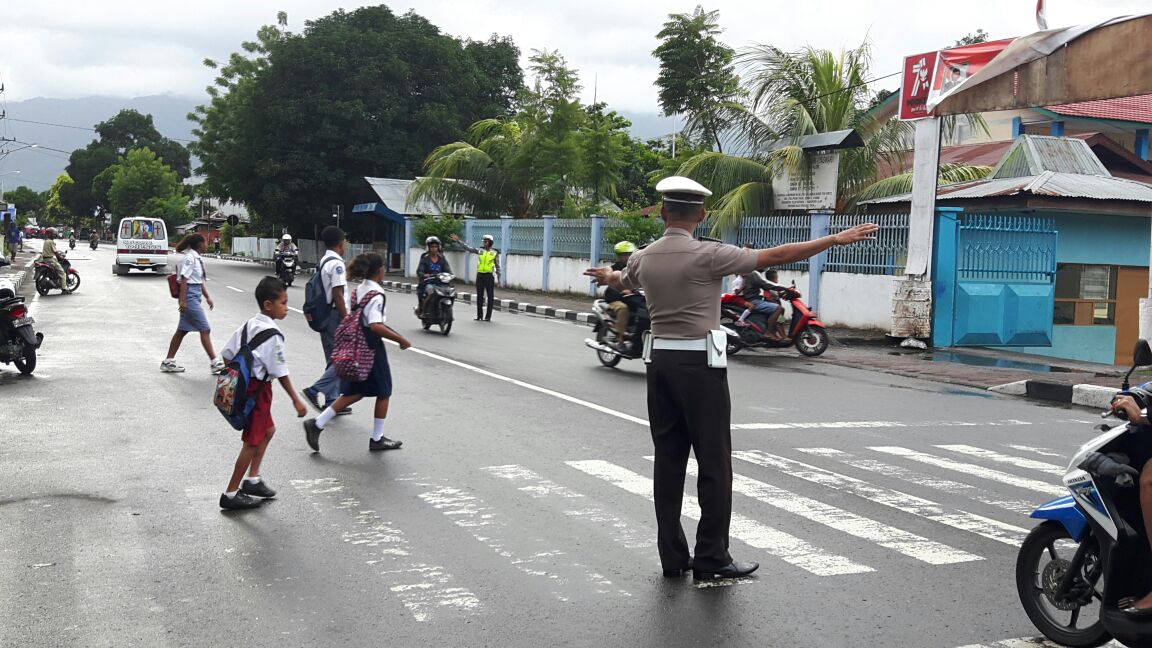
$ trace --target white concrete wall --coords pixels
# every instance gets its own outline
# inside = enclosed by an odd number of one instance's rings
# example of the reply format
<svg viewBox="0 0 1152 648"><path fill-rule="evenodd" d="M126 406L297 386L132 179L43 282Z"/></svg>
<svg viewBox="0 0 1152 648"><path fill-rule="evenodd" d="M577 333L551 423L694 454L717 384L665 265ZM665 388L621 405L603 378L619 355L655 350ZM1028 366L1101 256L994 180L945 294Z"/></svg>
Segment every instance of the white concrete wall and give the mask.
<svg viewBox="0 0 1152 648"><path fill-rule="evenodd" d="M891 331L892 321L891 314L892 300L898 277L885 275L867 275L840 273L824 273L822 277L819 315L826 325Z"/></svg>
<svg viewBox="0 0 1152 648"><path fill-rule="evenodd" d="M509 255L501 260L506 287L530 290L542 290L543 257L530 255Z"/></svg>
<svg viewBox="0 0 1152 648"><path fill-rule="evenodd" d="M587 258L565 257L552 257L550 261L549 291L562 291L583 294L587 294L589 287L589 278L582 274L585 270L593 265Z"/></svg>

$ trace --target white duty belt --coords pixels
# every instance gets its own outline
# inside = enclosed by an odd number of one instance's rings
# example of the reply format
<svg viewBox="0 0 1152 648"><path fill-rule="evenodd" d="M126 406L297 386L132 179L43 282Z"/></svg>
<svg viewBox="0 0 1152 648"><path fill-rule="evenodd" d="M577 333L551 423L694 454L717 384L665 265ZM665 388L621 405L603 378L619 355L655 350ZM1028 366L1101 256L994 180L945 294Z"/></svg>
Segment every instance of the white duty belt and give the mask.
<svg viewBox="0 0 1152 648"><path fill-rule="evenodd" d="M707 338L690 339L677 339L653 338L652 350L685 351L706 351L708 343Z"/></svg>
<svg viewBox="0 0 1152 648"><path fill-rule="evenodd" d="M658 350L669 351L683 351L706 352L707 367L720 369L727 367L726 354L726 343L727 333L722 329L710 331L708 337L693 339L669 339L659 338L646 334L643 356L645 363L650 363L652 351Z"/></svg>

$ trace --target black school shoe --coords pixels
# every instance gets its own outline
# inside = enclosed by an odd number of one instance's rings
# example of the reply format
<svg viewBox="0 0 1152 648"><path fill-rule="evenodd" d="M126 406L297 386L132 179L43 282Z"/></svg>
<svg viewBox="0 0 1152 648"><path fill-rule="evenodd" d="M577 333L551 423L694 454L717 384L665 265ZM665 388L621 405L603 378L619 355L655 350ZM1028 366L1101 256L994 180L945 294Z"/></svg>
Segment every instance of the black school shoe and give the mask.
<svg viewBox="0 0 1152 648"><path fill-rule="evenodd" d="M221 494L219 505L221 509L228 510L242 510L258 508L262 505L263 500L251 497L242 492L237 492L235 496L229 497L225 494Z"/></svg>
<svg viewBox="0 0 1152 648"><path fill-rule="evenodd" d="M693 566L693 576L695 580L715 580L741 578L749 575L758 569L759 564L755 562L734 562L717 569L700 569Z"/></svg>
<svg viewBox="0 0 1152 648"><path fill-rule="evenodd" d="M373 452L398 449L402 446L403 441L392 440L386 437L382 437L380 441L370 440L369 446L369 450Z"/></svg>
<svg viewBox="0 0 1152 648"><path fill-rule="evenodd" d="M317 426L314 418L312 419L306 419L303 423L306 436L306 441L309 447L315 452L319 452L319 439L322 429Z"/></svg>
<svg viewBox="0 0 1152 648"><path fill-rule="evenodd" d="M277 492L267 486L265 482L261 481L254 483L244 480L241 485L240 492L250 496L266 499L274 498Z"/></svg>

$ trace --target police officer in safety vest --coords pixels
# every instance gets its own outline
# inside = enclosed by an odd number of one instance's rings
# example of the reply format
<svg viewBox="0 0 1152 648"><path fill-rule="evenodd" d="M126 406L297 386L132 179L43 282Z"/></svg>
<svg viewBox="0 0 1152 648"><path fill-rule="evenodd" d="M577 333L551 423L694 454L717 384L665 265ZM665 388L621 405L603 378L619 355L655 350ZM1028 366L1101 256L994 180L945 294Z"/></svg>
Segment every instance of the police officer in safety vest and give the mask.
<svg viewBox="0 0 1152 648"><path fill-rule="evenodd" d="M820 239L758 250L693 239L693 231L705 217L704 201L712 192L689 178L674 176L661 181L655 189L664 195L660 215L667 225L663 237L632 255L622 272L606 267L588 269L585 274L619 290L645 289L651 321L652 338L645 345L649 421L655 449L654 497L658 531L657 546L665 577L678 577L691 570L697 581L744 577L759 568L756 562L735 562L728 551L732 493L730 397L726 378L725 335L719 324L722 277L805 259L831 247L870 239L878 227L867 223ZM690 552L681 524L681 508L689 452L695 453L699 472L697 487L701 511L694 553Z"/></svg>
<svg viewBox="0 0 1152 648"><path fill-rule="evenodd" d="M476 302L477 312L476 321L490 321L494 299L494 288L500 276L499 250L493 248L494 239L492 235L485 234L482 238L482 247L478 249L470 246L462 241L459 236L453 234L451 238L470 252L478 256L475 284L476 288Z"/></svg>

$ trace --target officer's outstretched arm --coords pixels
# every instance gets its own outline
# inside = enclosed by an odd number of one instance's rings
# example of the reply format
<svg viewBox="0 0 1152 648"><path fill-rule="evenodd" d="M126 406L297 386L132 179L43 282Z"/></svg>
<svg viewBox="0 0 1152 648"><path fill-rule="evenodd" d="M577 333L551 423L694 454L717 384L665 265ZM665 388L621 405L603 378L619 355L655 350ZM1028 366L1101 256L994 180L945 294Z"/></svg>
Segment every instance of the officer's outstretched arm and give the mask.
<svg viewBox="0 0 1152 648"><path fill-rule="evenodd" d="M875 238L874 234L879 228L877 224L865 223L836 234L826 236L810 241L788 244L757 251L757 267L762 267L784 264L806 259L836 245L846 245Z"/></svg>

